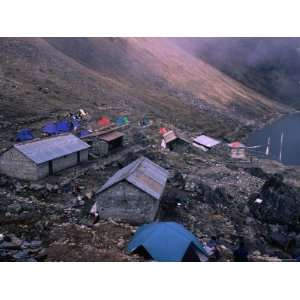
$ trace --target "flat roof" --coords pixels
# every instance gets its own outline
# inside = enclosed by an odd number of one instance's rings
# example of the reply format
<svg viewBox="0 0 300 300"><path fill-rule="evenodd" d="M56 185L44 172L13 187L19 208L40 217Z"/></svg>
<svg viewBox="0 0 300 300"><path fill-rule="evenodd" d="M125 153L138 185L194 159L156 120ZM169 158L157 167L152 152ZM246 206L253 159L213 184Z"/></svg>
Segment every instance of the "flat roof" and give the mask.
<svg viewBox="0 0 300 300"><path fill-rule="evenodd" d="M194 139L194 143L195 141L196 143L204 146L208 148L210 148L217 145L218 144L222 143L221 142L208 136L204 135L201 135Z"/></svg>
<svg viewBox="0 0 300 300"><path fill-rule="evenodd" d="M124 134L120 132L116 131L109 133L103 135L99 137L100 139L105 141L108 142L118 139L125 136L124 135Z"/></svg>
<svg viewBox="0 0 300 300"><path fill-rule="evenodd" d="M28 158L37 164L39 164L74 153L80 151L84 150L89 148L90 146L86 143L72 134L65 134L52 137L15 144L14 147L16 149Z"/></svg>

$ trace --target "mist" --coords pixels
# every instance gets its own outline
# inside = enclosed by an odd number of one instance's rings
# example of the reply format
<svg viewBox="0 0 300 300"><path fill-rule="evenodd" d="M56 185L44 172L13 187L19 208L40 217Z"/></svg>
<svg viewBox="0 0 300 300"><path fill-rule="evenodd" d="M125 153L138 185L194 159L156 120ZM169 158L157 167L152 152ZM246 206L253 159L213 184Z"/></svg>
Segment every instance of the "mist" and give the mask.
<svg viewBox="0 0 300 300"><path fill-rule="evenodd" d="M202 59L237 80L249 87L257 90L268 97L272 98L282 103L290 105L298 109L300 108L300 101L298 100L300 95L300 38L175 38L170 40L179 46L195 56Z"/></svg>

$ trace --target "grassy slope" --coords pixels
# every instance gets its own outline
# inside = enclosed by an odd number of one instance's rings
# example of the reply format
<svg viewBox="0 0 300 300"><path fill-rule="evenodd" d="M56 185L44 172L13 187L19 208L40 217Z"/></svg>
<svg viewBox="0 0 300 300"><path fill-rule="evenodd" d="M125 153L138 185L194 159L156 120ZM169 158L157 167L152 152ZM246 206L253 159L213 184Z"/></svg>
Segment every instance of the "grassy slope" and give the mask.
<svg viewBox="0 0 300 300"><path fill-rule="evenodd" d="M137 115L148 113L170 121L204 129L220 134L225 130L232 130L240 122L244 123L267 116L282 109L266 98L247 88L207 64L175 46L166 39L108 38L58 38L54 39L30 38L1 38L0 43L0 94L1 114L8 119L24 119L35 116L47 116L52 113L83 107L98 114L97 109L104 106L119 106L124 110L131 109ZM205 103L210 109L204 113L198 108L189 106L193 101ZM239 114L234 111L234 105L240 106Z"/></svg>

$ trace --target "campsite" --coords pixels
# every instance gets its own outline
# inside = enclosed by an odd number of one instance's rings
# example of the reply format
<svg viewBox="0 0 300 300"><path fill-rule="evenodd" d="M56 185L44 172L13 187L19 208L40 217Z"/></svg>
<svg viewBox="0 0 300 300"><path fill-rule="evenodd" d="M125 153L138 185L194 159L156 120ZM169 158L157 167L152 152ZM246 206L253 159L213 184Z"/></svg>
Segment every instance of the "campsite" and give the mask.
<svg viewBox="0 0 300 300"><path fill-rule="evenodd" d="M258 159L250 162L247 156L236 155L236 150L244 146L239 142L228 144L224 141L203 135L199 138L196 130L190 133L159 120L146 127L134 116L127 116L125 122L120 122L121 117L115 117L116 122L95 118L90 115L90 120L75 129L71 125L57 131L62 126L51 126L55 131L49 131L51 122L33 129L35 136L25 137L20 143L20 133L11 144L17 150L29 144L32 149L27 152L41 167L43 162L56 155L68 158L66 150L70 152L86 148L86 158L82 161L78 161L78 153L74 157L74 163L58 162L64 166L56 169L56 163L51 163L52 167L41 177L20 177L21 173L11 167L11 163L4 158L11 152L9 146L1 155L2 167L4 159L9 166L7 176L1 175L1 192L3 196L0 213L2 225L6 233L1 235L0 249L2 259L13 261L50 261L55 260L72 261L76 260L141 261L155 259L158 250L129 251L130 243L142 225L157 222L173 222L187 228L197 242L191 242L189 250L180 256L182 261L207 261L212 258L207 252L210 239L214 236L218 238L219 260L224 261L233 261L233 250L241 237L247 237L247 246L251 248L250 261L277 261L280 250L281 260L290 259L286 251L296 251L288 246L292 240L283 240L278 231L270 234L271 226L262 224L259 218L251 217L254 205L248 206L254 194L264 189L266 180L272 184L272 176L263 170L269 167L270 162L261 160L258 168ZM35 157L34 148L37 143L45 143L48 152L43 160L36 161L43 154L39 145L39 156ZM162 147L162 139L168 144L180 138L185 146ZM156 258L162 261L175 261L175 256L170 252ZM267 245L259 242L262 234L271 235ZM157 186L156 180L163 180L163 190ZM197 247L202 250L196 255L190 247ZM143 160L151 165L137 167ZM64 139L61 144L64 150L55 139ZM81 136L78 132L86 131L86 135ZM76 141L74 150L69 146ZM110 147L109 141L117 141ZM22 171L27 171L23 162ZM161 190L159 196L155 191ZM49 132L45 136L45 129Z"/></svg>
<svg viewBox="0 0 300 300"><path fill-rule="evenodd" d="M90 51L89 61L80 55L88 49L71 54L72 59L63 59L70 49L64 46L69 42L58 39L29 40L3 39L3 53L9 57L18 57L23 63L22 75L0 55L0 62L8 75L2 83L0 98L4 108L0 113L0 261L192 261L208 262L257 261L295 261L300 255L300 179L299 167L285 165L266 154L280 139L277 133L270 143L265 137L257 142L248 143L248 138L255 131L294 113L294 108L275 102L201 62L168 40L133 39L90 39L90 46L99 43L100 57L113 57L111 61L97 60ZM30 60L31 47L40 53L39 60ZM129 56L115 65L114 61L125 53ZM84 47L80 40L74 39L75 47ZM31 85L16 84L25 78ZM239 253L247 253L246 257L237 257ZM28 56L23 56L24 49L29 51ZM178 57L185 57L184 65ZM195 80L201 77L201 86ZM180 75L173 70L181 70Z"/></svg>

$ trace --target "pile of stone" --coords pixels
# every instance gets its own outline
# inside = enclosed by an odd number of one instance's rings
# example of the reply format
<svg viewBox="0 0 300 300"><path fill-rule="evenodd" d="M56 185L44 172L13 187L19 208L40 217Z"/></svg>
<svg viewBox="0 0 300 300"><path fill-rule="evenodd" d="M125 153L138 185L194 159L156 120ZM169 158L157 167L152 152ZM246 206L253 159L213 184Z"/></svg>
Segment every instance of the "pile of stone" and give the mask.
<svg viewBox="0 0 300 300"><path fill-rule="evenodd" d="M43 249L42 241L38 240L34 240L30 241L24 240L17 237L13 234L5 234L1 233L0 236L0 261L7 261L28 262L43 261L46 257L46 253L44 247Z"/></svg>

